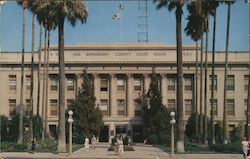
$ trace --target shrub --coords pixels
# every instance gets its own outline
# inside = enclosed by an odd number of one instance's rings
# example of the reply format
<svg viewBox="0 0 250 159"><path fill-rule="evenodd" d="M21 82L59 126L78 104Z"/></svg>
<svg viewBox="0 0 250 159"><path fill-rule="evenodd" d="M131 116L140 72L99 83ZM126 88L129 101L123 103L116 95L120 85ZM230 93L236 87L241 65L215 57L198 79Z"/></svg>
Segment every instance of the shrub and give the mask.
<svg viewBox="0 0 250 159"><path fill-rule="evenodd" d="M123 140L123 144L126 145L130 144L129 143L129 138L126 136Z"/></svg>
<svg viewBox="0 0 250 159"><path fill-rule="evenodd" d="M241 143L239 142L235 143L223 144L218 144L210 145L210 149L213 151L221 152L226 153L241 153L241 148L242 150Z"/></svg>
<svg viewBox="0 0 250 159"><path fill-rule="evenodd" d="M28 144L26 143L22 144L18 144L14 142L2 142L1 145L1 151L4 152L23 152L27 151L28 148Z"/></svg>
<svg viewBox="0 0 250 159"><path fill-rule="evenodd" d="M57 141L55 139L51 138L47 139L41 141L37 143L37 151L42 152L52 152L56 151L57 145Z"/></svg>
<svg viewBox="0 0 250 159"><path fill-rule="evenodd" d="M153 134L149 135L148 139L148 143L151 144L158 144L158 138L156 134Z"/></svg>
<svg viewBox="0 0 250 159"><path fill-rule="evenodd" d="M187 151L194 152L209 151L209 147L205 145L197 144L189 142L185 142L185 146L184 144L185 148L185 151L189 152Z"/></svg>
<svg viewBox="0 0 250 159"><path fill-rule="evenodd" d="M8 124L8 118L6 116L2 115L0 116L1 128L1 141L8 141L8 134L7 130Z"/></svg>
<svg viewBox="0 0 250 159"><path fill-rule="evenodd" d="M159 136L159 144L170 144L171 142L171 136L164 133L161 133Z"/></svg>

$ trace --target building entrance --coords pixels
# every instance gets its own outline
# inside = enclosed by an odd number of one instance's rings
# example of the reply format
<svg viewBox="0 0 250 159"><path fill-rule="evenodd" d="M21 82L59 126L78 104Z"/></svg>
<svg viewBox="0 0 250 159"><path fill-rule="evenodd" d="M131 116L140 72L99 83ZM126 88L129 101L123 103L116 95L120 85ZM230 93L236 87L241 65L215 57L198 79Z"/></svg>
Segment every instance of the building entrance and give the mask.
<svg viewBox="0 0 250 159"><path fill-rule="evenodd" d="M116 125L116 135L119 135L126 136L127 130L127 126L125 125Z"/></svg>
<svg viewBox="0 0 250 159"><path fill-rule="evenodd" d="M142 139L143 135L143 129L142 125L133 125L133 142L142 143L143 141L143 137Z"/></svg>
<svg viewBox="0 0 250 159"><path fill-rule="evenodd" d="M109 142L109 127L110 126L104 125L101 129L99 136L99 142Z"/></svg>

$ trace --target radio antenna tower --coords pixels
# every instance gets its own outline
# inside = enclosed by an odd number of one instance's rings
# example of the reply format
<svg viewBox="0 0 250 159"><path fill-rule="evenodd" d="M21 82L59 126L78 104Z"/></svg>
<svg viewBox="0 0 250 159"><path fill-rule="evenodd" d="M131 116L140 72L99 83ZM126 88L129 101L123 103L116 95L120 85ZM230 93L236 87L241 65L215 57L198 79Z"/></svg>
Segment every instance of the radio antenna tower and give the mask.
<svg viewBox="0 0 250 159"><path fill-rule="evenodd" d="M147 14L148 10L147 0L137 0L139 1L138 12L139 10L138 21L138 42L144 42L148 43L148 12Z"/></svg>

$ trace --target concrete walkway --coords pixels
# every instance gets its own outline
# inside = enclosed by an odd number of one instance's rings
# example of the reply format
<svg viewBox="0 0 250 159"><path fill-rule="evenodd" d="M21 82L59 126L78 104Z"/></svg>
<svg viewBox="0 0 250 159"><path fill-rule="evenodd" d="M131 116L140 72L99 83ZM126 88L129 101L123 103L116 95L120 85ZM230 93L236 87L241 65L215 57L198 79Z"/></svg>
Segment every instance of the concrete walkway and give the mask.
<svg viewBox="0 0 250 159"><path fill-rule="evenodd" d="M98 143L96 149L90 149L86 150L83 148L75 152L70 156L67 155L69 154L63 153L56 154L52 153L37 153L33 154L29 153L17 153L5 152L0 154L1 159L36 159L34 158L41 159L67 159L65 158L74 159L107 159L111 158L111 159L115 158L122 159L168 159L170 158L169 154L158 148L154 147L150 145L137 145L133 146L135 150L136 151L127 151L118 156L115 155L114 151L107 151L109 146L107 143ZM173 159L243 159L242 155L238 154L178 154L171 158Z"/></svg>

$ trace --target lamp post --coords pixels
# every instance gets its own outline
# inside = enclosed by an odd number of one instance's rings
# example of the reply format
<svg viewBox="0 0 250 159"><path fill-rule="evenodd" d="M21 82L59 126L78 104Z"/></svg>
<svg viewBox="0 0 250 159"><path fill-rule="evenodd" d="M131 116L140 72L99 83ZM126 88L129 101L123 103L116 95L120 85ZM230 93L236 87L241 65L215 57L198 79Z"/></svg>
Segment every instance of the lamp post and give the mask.
<svg viewBox="0 0 250 159"><path fill-rule="evenodd" d="M174 125L176 122L175 117L174 119L175 114L176 113L172 111L170 114L170 115L172 119L170 120L171 128L171 157L175 156L174 155Z"/></svg>
<svg viewBox="0 0 250 159"><path fill-rule="evenodd" d="M72 125L73 121L72 114L73 116L73 111L70 110L68 113L69 117L68 119L69 127L69 154L67 155L71 155L72 153Z"/></svg>

